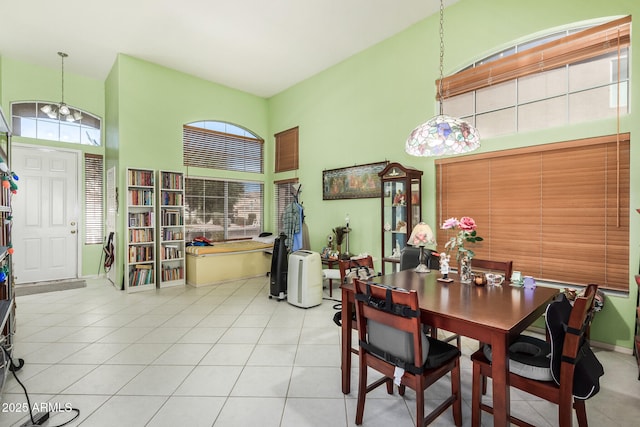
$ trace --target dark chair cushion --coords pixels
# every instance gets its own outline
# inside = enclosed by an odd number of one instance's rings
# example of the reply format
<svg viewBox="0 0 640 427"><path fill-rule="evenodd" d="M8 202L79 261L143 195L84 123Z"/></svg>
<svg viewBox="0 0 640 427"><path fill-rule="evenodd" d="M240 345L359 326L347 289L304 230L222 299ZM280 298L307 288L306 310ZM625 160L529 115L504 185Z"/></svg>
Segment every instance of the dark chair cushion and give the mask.
<svg viewBox="0 0 640 427"><path fill-rule="evenodd" d="M551 368L551 348L550 344L543 340L533 337L525 335L520 335L509 347L509 371L520 376L536 380L545 381L552 381ZM490 345L485 345L483 351L485 356L490 362L492 359L492 353Z"/></svg>
<svg viewBox="0 0 640 427"><path fill-rule="evenodd" d="M445 342L429 337L427 337L429 344L429 351L425 365L424 363L425 368L436 368L446 363L454 357L458 357L461 353L457 347Z"/></svg>
<svg viewBox="0 0 640 427"><path fill-rule="evenodd" d="M553 351L552 354L551 367L553 379L557 384L559 384L562 353L567 327L572 310L572 306L564 294L560 294L547 308L545 316L547 329L551 338ZM591 349L588 341L584 335L583 335L578 352L574 376L573 393L574 397L585 400L599 392L599 379L604 373L604 369Z"/></svg>

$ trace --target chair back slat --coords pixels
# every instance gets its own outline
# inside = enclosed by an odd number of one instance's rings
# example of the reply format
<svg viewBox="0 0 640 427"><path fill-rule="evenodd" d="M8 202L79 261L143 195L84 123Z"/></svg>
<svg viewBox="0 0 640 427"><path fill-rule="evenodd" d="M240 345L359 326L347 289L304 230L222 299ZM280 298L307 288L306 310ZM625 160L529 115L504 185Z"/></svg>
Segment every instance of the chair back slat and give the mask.
<svg viewBox="0 0 640 427"><path fill-rule="evenodd" d="M341 284L344 284L348 271L353 268L361 267L365 267L369 268L373 271L374 266L373 263L373 258L370 256L365 256L367 257L353 259L341 260L339 262L339 267L341 280Z"/></svg>
<svg viewBox="0 0 640 427"><path fill-rule="evenodd" d="M513 261L502 261L486 260L477 258L473 258L472 262L472 266L475 270L475 268L496 272L496 271L502 273L507 281L511 278L513 266Z"/></svg>

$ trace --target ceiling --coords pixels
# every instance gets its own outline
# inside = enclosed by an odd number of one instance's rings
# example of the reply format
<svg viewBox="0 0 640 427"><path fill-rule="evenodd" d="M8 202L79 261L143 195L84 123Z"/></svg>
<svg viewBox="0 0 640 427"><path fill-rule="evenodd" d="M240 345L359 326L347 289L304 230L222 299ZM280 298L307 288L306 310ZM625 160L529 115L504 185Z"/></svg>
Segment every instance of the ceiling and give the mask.
<svg viewBox="0 0 640 427"><path fill-rule="evenodd" d="M3 19L0 29L0 55L25 62L60 69L59 51L66 52L65 71L104 81L113 65L119 52L260 96L269 97L407 28L440 10L438 0L142 0L107 0L94 7L94 1L80 0L51 1L33 0L0 0ZM445 5L453 4L460 0L446 0Z"/></svg>

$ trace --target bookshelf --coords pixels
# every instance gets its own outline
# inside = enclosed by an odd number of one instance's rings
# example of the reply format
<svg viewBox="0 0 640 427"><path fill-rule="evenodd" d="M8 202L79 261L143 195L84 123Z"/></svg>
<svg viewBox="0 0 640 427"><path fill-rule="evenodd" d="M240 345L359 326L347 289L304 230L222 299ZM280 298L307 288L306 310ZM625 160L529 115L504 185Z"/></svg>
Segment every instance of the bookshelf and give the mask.
<svg viewBox="0 0 640 427"><path fill-rule="evenodd" d="M125 254L126 266L125 288L127 292L134 292L155 289L156 285L155 230L155 187L154 182L155 174L154 170L127 168L127 221L126 225L127 245L127 250Z"/></svg>
<svg viewBox="0 0 640 427"><path fill-rule="evenodd" d="M158 220L158 288L185 285L185 239L184 216L184 174L179 172L165 171L159 171L158 176L159 189L158 200L159 211Z"/></svg>

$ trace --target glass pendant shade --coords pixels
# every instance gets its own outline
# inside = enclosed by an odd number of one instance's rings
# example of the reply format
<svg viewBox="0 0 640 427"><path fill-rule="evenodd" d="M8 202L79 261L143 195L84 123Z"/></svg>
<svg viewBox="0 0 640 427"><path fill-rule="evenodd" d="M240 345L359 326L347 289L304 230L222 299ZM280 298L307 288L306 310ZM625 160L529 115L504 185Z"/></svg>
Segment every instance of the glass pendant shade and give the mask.
<svg viewBox="0 0 640 427"><path fill-rule="evenodd" d="M478 131L472 126L464 120L441 114L430 119L413 130L407 140L405 150L409 154L415 156L436 156L461 154L476 150L480 147L480 139Z"/></svg>
<svg viewBox="0 0 640 427"><path fill-rule="evenodd" d="M480 137L478 132L472 125L461 119L443 114L443 73L444 51L444 1L440 0L440 61L439 65L440 77L438 81L438 88L437 99L439 103L439 115L435 116L413 130L406 141L405 150L409 155L424 157L461 154L476 150L480 147Z"/></svg>
<svg viewBox="0 0 640 427"><path fill-rule="evenodd" d="M61 102L59 109L60 114L65 116L69 116L70 115L70 111L68 106L66 104L62 103Z"/></svg>

